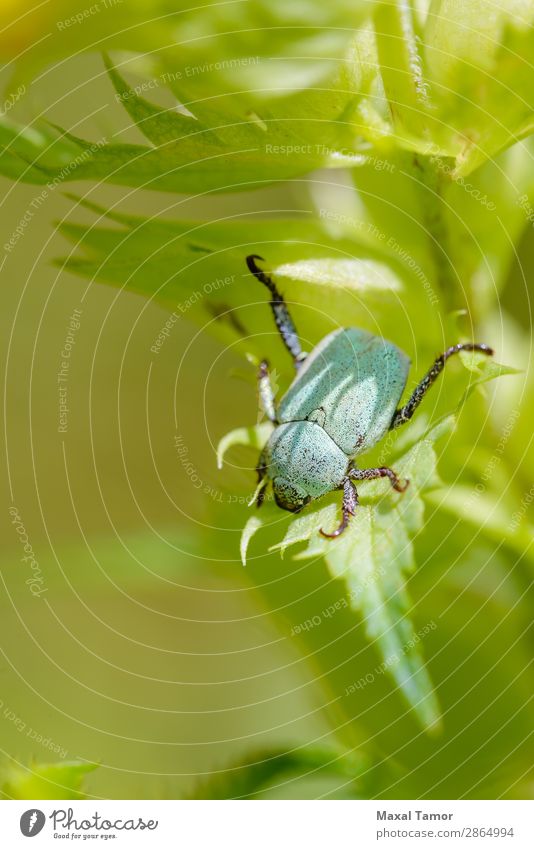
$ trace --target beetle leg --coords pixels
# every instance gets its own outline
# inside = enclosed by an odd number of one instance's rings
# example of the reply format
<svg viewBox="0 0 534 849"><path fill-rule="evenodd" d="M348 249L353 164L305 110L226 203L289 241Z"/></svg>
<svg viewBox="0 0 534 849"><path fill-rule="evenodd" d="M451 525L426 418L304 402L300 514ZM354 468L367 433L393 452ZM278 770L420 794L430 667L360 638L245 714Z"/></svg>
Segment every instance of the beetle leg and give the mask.
<svg viewBox="0 0 534 849"><path fill-rule="evenodd" d="M409 480L405 479L402 483L396 473L390 467L379 467L362 470L356 469L350 469L349 474L350 478L357 481L370 480L384 477L388 477L394 489L398 492L404 492L409 484Z"/></svg>
<svg viewBox="0 0 534 849"><path fill-rule="evenodd" d="M277 424L277 419L275 407L275 400L269 372L269 365L267 360L262 360L259 366L257 375L259 403L260 410L273 424Z"/></svg>
<svg viewBox="0 0 534 849"><path fill-rule="evenodd" d="M321 528L320 532L323 537L330 539L340 536L347 527L351 518L354 514L359 502L356 488L348 476L343 481L343 489L344 491L342 505L342 520L339 526L331 533L327 533Z"/></svg>
<svg viewBox="0 0 534 849"><path fill-rule="evenodd" d="M461 351L478 351L490 356L494 353L493 349L484 344L470 343L460 343L449 348L437 358L428 372L415 389L407 403L401 408L396 411L391 422L389 429L395 429L410 420L428 390L442 371L448 359L453 355Z"/></svg>
<svg viewBox="0 0 534 849"><path fill-rule="evenodd" d="M258 481L257 494L255 499L256 507L259 508L261 507L264 501L266 488L268 482L262 470L258 469ZM250 507L254 502L254 496L249 503Z"/></svg>
<svg viewBox="0 0 534 849"><path fill-rule="evenodd" d="M271 295L270 303L276 325L285 346L292 357L297 370L307 355L302 350L296 329L285 302L271 278L256 265L256 260L264 261L262 257L255 255L248 255L246 259L247 266L252 274L266 286Z"/></svg>
<svg viewBox="0 0 534 849"><path fill-rule="evenodd" d="M260 454L256 468L258 479L258 485L256 491L256 496L255 501L258 508L262 506L264 500L266 488L268 484L267 471L267 467L265 461L265 447ZM249 503L252 504L253 500Z"/></svg>

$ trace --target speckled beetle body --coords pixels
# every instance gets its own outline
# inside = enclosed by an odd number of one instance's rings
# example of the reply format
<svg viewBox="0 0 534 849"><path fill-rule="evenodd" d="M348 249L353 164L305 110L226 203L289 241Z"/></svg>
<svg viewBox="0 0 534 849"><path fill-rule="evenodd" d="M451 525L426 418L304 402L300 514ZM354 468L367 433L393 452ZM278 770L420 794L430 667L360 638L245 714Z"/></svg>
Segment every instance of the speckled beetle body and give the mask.
<svg viewBox="0 0 534 849"><path fill-rule="evenodd" d="M275 500L281 508L297 513L310 501L338 488L343 490L343 516L341 524L332 534L322 534L330 538L341 535L359 502L355 482L388 476L394 489L402 493L409 481L401 482L390 468L357 469L354 462L356 456L368 450L383 438L386 432L410 420L415 410L451 355L461 350L477 350L489 355L494 352L488 346L472 343L455 345L440 355L403 408L398 406L406 385L410 364L409 358L392 342L357 328L343 328L330 333L307 355L301 350L296 330L283 299L272 281L256 264L257 256L248 256L248 270L270 290L273 314L282 339L293 359L297 373L291 385L276 407L269 380L268 366L265 360L261 363L258 376L260 400L264 411L275 427L260 456L258 471L261 487L257 502L261 506L265 486L272 481Z"/></svg>
<svg viewBox="0 0 534 849"><path fill-rule="evenodd" d="M311 420L317 422L330 436L347 456L352 457L369 449L381 439L388 430L406 384L410 363L409 359L395 344L360 329L350 328L335 330L325 337L306 358L288 390L278 405L278 418L280 422Z"/></svg>

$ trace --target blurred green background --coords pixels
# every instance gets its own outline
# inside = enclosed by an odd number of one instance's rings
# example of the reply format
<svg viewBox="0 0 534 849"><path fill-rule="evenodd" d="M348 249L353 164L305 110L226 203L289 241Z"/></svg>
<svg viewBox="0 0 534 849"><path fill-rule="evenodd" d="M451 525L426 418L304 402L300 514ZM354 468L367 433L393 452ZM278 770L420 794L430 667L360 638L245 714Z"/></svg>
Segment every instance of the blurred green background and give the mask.
<svg viewBox="0 0 534 849"><path fill-rule="evenodd" d="M366 638L362 624L343 610L300 639L291 630L339 599L345 591L320 559L294 561L265 551L280 535L275 526L255 545L245 570L239 560L239 537L249 511L243 502L253 489L254 450L234 450L223 472L216 469L215 445L228 430L257 421L254 374L232 342L225 346L187 317L176 322L157 357L150 351L169 314L140 296L80 278L53 263L72 249L56 226L63 220L94 221L67 192L137 215L210 220L250 212L273 218L310 213L313 190L299 179L245 193L197 197L76 181L48 192L13 251L4 254L0 319L5 405L0 680L0 745L4 768L78 759L100 765L86 777L85 792L95 798L177 798L194 792L199 780L257 751L292 751L306 744L327 748L333 757L355 751L362 776L356 794L389 798L532 798L534 787L532 773L532 558L524 546L532 523L534 453L532 449L531 298L534 263L531 224L521 212L497 297L478 323L477 334L498 348L498 359L523 371L490 385L485 398L475 394L461 414L462 442L448 439L439 464L444 478L454 482L458 468L472 486L497 451L491 474L493 491L513 492L505 502L471 501L472 512L488 510L488 528L464 508L438 511L429 499L424 532L415 537L417 571L408 579L415 630L437 624L424 639L424 651L444 714L443 734L432 737L422 731L388 676L379 674L347 704L344 689L379 666L382 658ZM9 114L23 125L41 112L84 138L142 138L116 100L99 55L82 53L62 61L52 47L47 58L57 66L38 72L42 59L28 65L37 78ZM355 792L346 774L309 768L275 779L263 797L345 797ZM39 187L2 178L2 231L6 242L39 191ZM58 434L58 374L71 314L81 311L68 373L68 431ZM41 570L46 592L34 597L25 581L30 575L8 511L15 504ZM342 171L315 174L336 209L350 208L353 193ZM36 42L35 16L12 43L4 34L4 57ZM250 306L273 350L277 348L268 310L253 293ZM399 339L416 336L426 319L398 308ZM410 350L419 374L443 344L442 336L423 351ZM93 16L86 46L109 35L112 24ZM503 532L519 509L526 533L515 542ZM498 442L514 410L513 434L501 451ZM432 417L452 406L441 394L429 411ZM301 322L309 321L305 297L299 293ZM11 66L3 70L6 91L13 89ZM186 446L190 475L175 442ZM236 286L251 285L245 271ZM356 305L351 324L365 313ZM247 325L247 306L236 318ZM130 49L148 49L142 39ZM59 2L51 20L61 19Z"/></svg>

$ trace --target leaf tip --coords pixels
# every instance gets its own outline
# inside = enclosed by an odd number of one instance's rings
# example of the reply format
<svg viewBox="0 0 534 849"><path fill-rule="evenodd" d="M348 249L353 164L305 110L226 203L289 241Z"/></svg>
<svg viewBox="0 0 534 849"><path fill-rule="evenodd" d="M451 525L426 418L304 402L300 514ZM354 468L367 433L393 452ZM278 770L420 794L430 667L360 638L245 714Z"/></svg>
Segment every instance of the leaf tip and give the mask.
<svg viewBox="0 0 534 849"><path fill-rule="evenodd" d="M246 567L247 552L250 541L255 534L263 524L262 520L257 516L255 515L250 517L245 526L242 532L240 543L240 553L242 565Z"/></svg>

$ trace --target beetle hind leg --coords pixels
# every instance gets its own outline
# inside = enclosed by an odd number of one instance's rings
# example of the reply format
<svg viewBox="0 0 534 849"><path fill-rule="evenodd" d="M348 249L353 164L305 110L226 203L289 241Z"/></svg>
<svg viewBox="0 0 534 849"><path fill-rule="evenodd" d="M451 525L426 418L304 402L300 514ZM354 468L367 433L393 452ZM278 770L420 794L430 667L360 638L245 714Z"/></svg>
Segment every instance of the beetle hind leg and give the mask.
<svg viewBox="0 0 534 849"><path fill-rule="evenodd" d="M379 467L362 470L356 469L351 469L349 472L350 479L358 481L371 480L386 477L389 479L394 490L401 493L405 491L409 484L409 480L406 479L402 482L394 471L388 467Z"/></svg>
<svg viewBox="0 0 534 849"><path fill-rule="evenodd" d="M438 356L425 376L416 387L407 403L396 411L389 427L390 430L395 429L410 420L429 389L443 370L448 359L461 351L477 351L492 357L494 353L492 348L485 344L471 343L460 343L450 347L443 353Z"/></svg>
<svg viewBox="0 0 534 849"><path fill-rule="evenodd" d="M349 523L350 519L354 514L359 502L356 487L349 477L346 477L343 482L343 492L344 490L342 505L342 520L338 527L331 533L327 533L321 527L320 534L327 539L333 539L341 535L346 529Z"/></svg>

